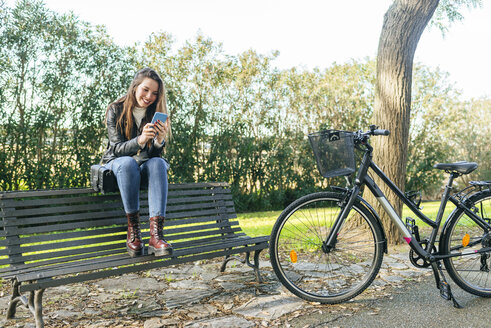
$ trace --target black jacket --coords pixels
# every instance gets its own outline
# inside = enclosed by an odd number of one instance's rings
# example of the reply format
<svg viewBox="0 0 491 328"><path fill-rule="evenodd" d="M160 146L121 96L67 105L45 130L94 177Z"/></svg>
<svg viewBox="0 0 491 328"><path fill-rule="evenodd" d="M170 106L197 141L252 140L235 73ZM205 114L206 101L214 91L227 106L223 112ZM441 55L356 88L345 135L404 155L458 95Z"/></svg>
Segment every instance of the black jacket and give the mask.
<svg viewBox="0 0 491 328"><path fill-rule="evenodd" d="M132 134L130 139L126 138L124 131L125 130L126 122L122 123L121 130L117 124L117 122L123 111L123 104L113 104L110 105L107 116L108 143L107 148L102 157L101 164L105 164L118 157L127 156L133 157L139 165L153 157L161 157L163 146L160 147L154 146L153 141L149 148L148 144L143 148L141 148L137 141L138 136L141 135L141 130L148 119L144 118L141 124L141 129L138 129L135 121L133 124Z"/></svg>

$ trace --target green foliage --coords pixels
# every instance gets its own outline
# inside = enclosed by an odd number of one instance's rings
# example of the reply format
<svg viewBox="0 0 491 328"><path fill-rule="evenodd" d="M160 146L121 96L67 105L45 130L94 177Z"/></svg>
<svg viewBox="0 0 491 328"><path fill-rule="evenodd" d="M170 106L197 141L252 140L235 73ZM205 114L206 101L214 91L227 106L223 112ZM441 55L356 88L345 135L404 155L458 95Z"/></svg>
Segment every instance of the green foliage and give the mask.
<svg viewBox="0 0 491 328"><path fill-rule="evenodd" d="M274 67L274 61L278 54L262 55L252 50L233 56L225 54L221 45L200 34L176 50L171 34L153 33L145 43L129 47L118 47L102 26L94 27L72 15L60 15L46 9L42 1L22 0L12 9L0 6L0 189L5 190L70 187L88 187L89 165L98 162L107 142L104 118L107 105L124 94L136 70L146 66L154 67L165 80L173 135L166 148L166 156L171 164L170 181L175 182L226 181L231 184L237 209L243 211L281 209L299 196L345 180L339 178L330 180L320 178L306 134L328 128L347 130L365 129L370 123L374 98L375 61L366 59L309 71L296 68L281 71ZM481 177L489 177L489 148L485 142L489 137L489 100L484 99L466 103L458 102L458 95L440 71L418 66L415 72L407 189L418 189L430 194L438 191L442 178L441 172L430 169L434 163L455 158L475 160L481 163Z"/></svg>
<svg viewBox="0 0 491 328"><path fill-rule="evenodd" d="M113 44L104 29L96 28L79 21L74 15L61 15L48 11L42 2L24 0L18 2L15 9L6 9L1 31L0 68L2 96L6 99L0 103L2 115L1 151L0 186L5 190L24 188L34 189L72 186L76 187L87 186L89 163L96 161L105 134L103 122L105 106L130 82L124 75L133 68L125 59L125 50Z"/></svg>
<svg viewBox="0 0 491 328"><path fill-rule="evenodd" d="M491 180L491 149L488 144L491 134L491 99L474 99L470 101L457 103L452 107L445 123L442 127L442 133L446 137L448 146L453 150L450 153L449 159L453 161L465 160L477 162L480 166L476 171L469 175L465 176L465 180Z"/></svg>
<svg viewBox="0 0 491 328"><path fill-rule="evenodd" d="M491 101L487 99L482 99L463 102L458 100L459 94L448 81L448 74L416 64L413 86L412 119L410 135L409 152L409 158L407 170L406 190L422 190L430 197L436 195L440 190L444 176L444 172L433 169L433 165L439 162L474 161L481 166L472 174L464 177L464 182L469 179L482 180L491 180L491 172L490 168L491 152L487 142L490 136Z"/></svg>
<svg viewBox="0 0 491 328"><path fill-rule="evenodd" d="M406 190L417 190L422 191L428 194L433 194L439 191L440 185L439 185L443 178L443 172L438 170L433 169L433 165L439 162L449 160L445 158L450 150L444 136L441 132L441 127L445 123L449 110L453 106L457 96L447 81L448 74L444 74L438 70L430 70L426 67L416 64L413 82L413 88L412 113L411 111L412 123L410 129L410 140L408 148L409 152L406 181Z"/></svg>
<svg viewBox="0 0 491 328"><path fill-rule="evenodd" d="M462 13L461 8L464 6L469 9L471 8L482 7L482 0L441 0L429 25L438 27L444 36L453 22L464 20L464 16Z"/></svg>

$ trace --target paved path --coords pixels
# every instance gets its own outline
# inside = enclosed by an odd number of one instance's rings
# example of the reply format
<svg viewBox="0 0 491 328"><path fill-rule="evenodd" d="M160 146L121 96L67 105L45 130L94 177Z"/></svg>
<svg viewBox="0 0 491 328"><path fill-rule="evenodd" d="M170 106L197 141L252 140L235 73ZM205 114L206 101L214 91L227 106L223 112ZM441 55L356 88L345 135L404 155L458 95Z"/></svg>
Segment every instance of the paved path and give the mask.
<svg viewBox="0 0 491 328"><path fill-rule="evenodd" d="M385 255L381 273L370 288L352 301L336 305L323 305L306 302L294 296L284 289L274 275L267 261L261 262L264 284L255 284L253 270L238 262L229 264L225 273L219 273L220 262L207 261L150 271L139 275L132 274L85 283L47 289L44 298L44 315L46 327L73 327L96 328L139 327L148 328L171 327L236 327L240 328L259 327L421 327L446 327L450 321L452 326L467 327L489 327L491 317L488 310L491 300L475 297L455 288L455 294L465 308L459 310L453 308L451 303L440 298L429 271L412 268L406 253ZM4 317L8 301L8 284L4 283L0 300L0 327L34 328L33 320L25 309L18 310L18 319L6 321ZM437 313L435 322L427 320L431 313Z"/></svg>
<svg viewBox="0 0 491 328"><path fill-rule="evenodd" d="M452 303L441 298L436 289L433 276L426 276L419 282L404 284L403 288L392 288L389 296L356 300L350 306L351 310L335 313L329 312L313 313L297 318L291 322L291 327L343 327L384 328L403 327L407 328L418 327L432 328L449 327L470 327L491 327L491 299L477 297L465 292L452 284L454 295L463 308L459 309L453 307ZM353 307L360 308L353 312Z"/></svg>

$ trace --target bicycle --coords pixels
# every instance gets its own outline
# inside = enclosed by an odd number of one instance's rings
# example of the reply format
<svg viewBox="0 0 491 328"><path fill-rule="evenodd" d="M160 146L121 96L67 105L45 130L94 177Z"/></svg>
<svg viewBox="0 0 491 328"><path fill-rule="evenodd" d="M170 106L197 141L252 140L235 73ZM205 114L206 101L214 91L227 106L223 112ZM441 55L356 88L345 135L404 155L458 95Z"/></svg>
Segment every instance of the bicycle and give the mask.
<svg viewBox="0 0 491 328"><path fill-rule="evenodd" d="M472 172L479 166L474 162L438 163L433 168L444 170L449 176L435 220L429 218L421 212L421 195L415 192L403 193L372 160L373 147L368 142L371 136L387 136L391 133L372 125L367 132L355 132L330 130L309 134L309 139L315 155L318 169L324 177L345 176L349 187L330 186L333 191L312 193L296 200L281 213L274 225L270 239L270 260L275 273L280 281L290 292L308 301L334 304L346 301L359 295L373 282L379 271L384 255L387 251L387 239L379 216L370 204L361 196L364 189L368 188L375 196L396 226L410 247L409 257L412 264L420 268L432 268L438 288L443 299L452 300L455 307L460 307L453 295L443 272L442 261L447 272L455 283L467 292L484 297L491 297L491 181L474 181L462 190L453 193L452 185L455 178ZM416 221L412 218L401 219L372 178L368 173L369 169L385 183L421 221L432 228L429 238L421 239ZM448 200L456 206L443 225L438 242L437 237ZM361 151L363 155L357 172L355 166L354 149Z"/></svg>

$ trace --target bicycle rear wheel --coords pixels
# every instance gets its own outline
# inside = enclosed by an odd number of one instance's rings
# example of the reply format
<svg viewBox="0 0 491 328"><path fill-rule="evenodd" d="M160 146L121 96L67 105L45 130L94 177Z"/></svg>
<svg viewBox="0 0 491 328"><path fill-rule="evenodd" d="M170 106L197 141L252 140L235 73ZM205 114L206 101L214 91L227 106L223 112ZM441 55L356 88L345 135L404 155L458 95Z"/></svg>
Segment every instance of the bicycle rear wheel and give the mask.
<svg viewBox="0 0 491 328"><path fill-rule="evenodd" d="M472 253L472 255L461 256L444 259L445 266L450 276L458 286L472 294L484 297L491 297L491 251L479 253L483 249L491 247L491 231L488 229L487 231L478 225L461 209L457 209L449 218L449 223L442 236L441 248L441 254L443 255L462 252L467 253ZM491 223L491 190L486 190L471 196L469 208L473 211L490 225Z"/></svg>
<svg viewBox="0 0 491 328"><path fill-rule="evenodd" d="M282 212L275 224L272 231L270 243L270 257L273 269L281 283L290 291L301 298L311 301L323 303L338 303L351 299L365 290L375 278L380 268L383 257L383 235L379 224L367 208L360 203L356 202L338 234L335 248L328 252L323 251L322 247L341 210L340 205L343 197L340 193L322 192L305 196L295 201Z"/></svg>

